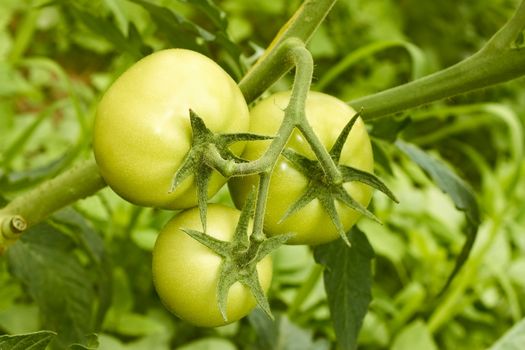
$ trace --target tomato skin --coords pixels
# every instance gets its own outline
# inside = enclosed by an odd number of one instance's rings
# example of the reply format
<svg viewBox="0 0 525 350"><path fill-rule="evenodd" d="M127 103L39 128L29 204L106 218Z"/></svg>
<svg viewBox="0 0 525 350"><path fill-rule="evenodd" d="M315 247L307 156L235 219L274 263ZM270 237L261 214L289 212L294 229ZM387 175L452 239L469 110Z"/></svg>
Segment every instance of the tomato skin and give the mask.
<svg viewBox="0 0 525 350"><path fill-rule="evenodd" d="M186 234L179 228L187 228L197 230L202 230L198 208L192 208L177 214L162 230L157 239L153 252L153 259L152 263L154 284L158 294L166 308L181 318L195 325L205 327L213 327L220 326L236 321L245 316L256 306L256 301L248 288L237 282L230 288L227 303L228 323L223 320L217 305L217 284L221 258L209 249ZM207 214L207 233L212 236L221 240L228 241L232 239L240 214L236 209L217 204L209 204ZM267 256L257 264L257 269L262 289L266 292L270 286L272 275L272 267L271 258Z"/></svg>
<svg viewBox="0 0 525 350"><path fill-rule="evenodd" d="M285 213L305 191L309 179L294 168L292 164L281 155L272 172L263 228L268 235L275 235L292 232L296 235L286 243L314 245L325 243L338 238L339 234L331 220L317 199L314 200L282 222L278 223ZM332 147L341 131L355 113L348 105L336 98L326 94L310 91L306 103L306 116L321 142L328 150ZM275 135L284 116L284 110L288 104L291 92L280 92L260 101L250 112L250 132L268 135ZM351 166L369 172L373 171L373 155L369 137L363 122L358 118L341 152L340 164ZM257 176L231 178L229 182L230 191L236 206L240 207L245 200L250 190L257 182ZM361 204L366 207L371 199L372 189L363 183L351 182L344 185L350 195ZM311 159L315 159L314 153L300 132L296 130L289 139L287 147ZM359 213L336 201L336 207L346 231L361 217ZM268 147L270 141L258 141L248 143L241 157L251 160L259 158Z"/></svg>
<svg viewBox="0 0 525 350"><path fill-rule="evenodd" d="M135 204L170 209L180 209L195 206L197 202L196 187L193 177L187 179L172 193L168 193L175 173L190 148L192 137L189 115L190 108L203 119L209 129L219 133L246 132L249 122L249 111L241 91L231 77L217 64L202 54L184 49L169 49L156 52L137 62L118 78L106 92L99 104L95 120L93 146L95 157L102 176L110 187L123 198ZM209 196L217 192L227 180L215 171L210 179ZM230 148L239 155L244 147L242 142Z"/></svg>

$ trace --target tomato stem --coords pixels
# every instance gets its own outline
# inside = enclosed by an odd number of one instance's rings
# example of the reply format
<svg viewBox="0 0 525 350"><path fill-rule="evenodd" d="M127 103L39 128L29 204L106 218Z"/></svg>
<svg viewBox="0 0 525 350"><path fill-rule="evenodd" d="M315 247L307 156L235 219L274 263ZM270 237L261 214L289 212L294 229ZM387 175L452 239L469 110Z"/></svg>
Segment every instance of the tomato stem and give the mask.
<svg viewBox="0 0 525 350"><path fill-rule="evenodd" d="M17 217L25 222L27 228L43 220L51 213L77 200L91 195L106 186L104 181L98 171L97 165L94 159L90 158L73 166L72 168L56 177L45 182L25 193L17 197L6 206L0 210L0 216L4 217L3 222L12 220ZM2 234L10 234L4 230L4 224L0 229Z"/></svg>
<svg viewBox="0 0 525 350"><path fill-rule="evenodd" d="M347 103L357 110L362 109L362 116L364 120L374 119L432 102L514 79L525 75L525 49L512 47L513 42L517 39L518 34L523 30L525 21L525 1L522 1L514 15L477 53L450 67L432 74L402 85L371 95L353 100Z"/></svg>

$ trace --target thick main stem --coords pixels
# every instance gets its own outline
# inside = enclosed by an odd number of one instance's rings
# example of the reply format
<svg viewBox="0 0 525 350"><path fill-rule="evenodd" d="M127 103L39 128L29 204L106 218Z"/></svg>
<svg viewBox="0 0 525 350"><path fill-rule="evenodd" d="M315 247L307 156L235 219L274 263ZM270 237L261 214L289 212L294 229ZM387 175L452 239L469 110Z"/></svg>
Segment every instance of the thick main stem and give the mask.
<svg viewBox="0 0 525 350"><path fill-rule="evenodd" d="M445 98L487 87L525 75L525 50L521 48L511 48L512 44L525 27L525 0L523 0L511 19L496 33L490 39L481 50L468 58L446 69L397 87L392 88L384 91L348 102L355 110L362 110L362 118L368 120L399 112L410 108L419 106Z"/></svg>
<svg viewBox="0 0 525 350"><path fill-rule="evenodd" d="M356 110L361 110L362 119L369 120L384 116L453 96L517 78L525 74L525 51L518 49L506 49L501 51L491 52L481 51L449 68L400 86L386 90L382 92L347 102Z"/></svg>
<svg viewBox="0 0 525 350"><path fill-rule="evenodd" d="M31 190L15 198L5 207L0 210L0 215L4 221L16 216L22 217L28 227L45 219L49 214L70 204L79 199L89 196L103 188L106 184L99 173L97 165L94 159L90 159L76 164L72 168L58 176L43 183Z"/></svg>

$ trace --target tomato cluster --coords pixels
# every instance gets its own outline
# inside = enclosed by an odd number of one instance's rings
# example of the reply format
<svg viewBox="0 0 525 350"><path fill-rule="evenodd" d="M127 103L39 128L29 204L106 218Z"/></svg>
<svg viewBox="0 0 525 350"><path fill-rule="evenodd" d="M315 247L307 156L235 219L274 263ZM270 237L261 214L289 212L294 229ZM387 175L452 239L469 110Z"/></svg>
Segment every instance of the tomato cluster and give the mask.
<svg viewBox="0 0 525 350"><path fill-rule="evenodd" d="M276 93L257 103L250 112L242 94L235 82L215 63L199 53L181 49L171 49L157 52L139 61L117 79L105 94L100 102L95 121L93 146L95 155L101 174L109 186L123 198L135 204L170 209L181 209L159 234L153 252L153 274L155 286L160 298L167 308L181 318L199 326L217 326L243 318L255 307L256 302L248 287L238 282L234 283L228 291L226 305L227 321L220 313L217 298L217 286L223 258L188 235L185 230L205 231L207 235L221 241L231 241L240 215L240 210L216 204L208 204L204 228L202 212L198 207L196 176L190 176L172 191L173 176L181 166L192 145L192 128L190 124L190 110L200 117L210 131L223 134L248 133L274 136L281 125L290 97L290 92ZM272 171L264 219L264 231L269 236L294 233L288 243L315 245L331 241L339 237L336 227L320 201L313 200L283 220L283 216L304 192L312 179L281 155ZM349 106L336 98L319 92L310 92L306 100L306 118L327 151L333 146L342 130L355 113ZM368 172L373 172L373 159L370 141L364 123L359 118L353 126L338 159L340 164ZM258 179L257 175L232 177L228 184L234 204L240 209ZM271 140L232 143L229 150L238 157L238 162L258 159L266 150ZM308 143L299 131L294 131L285 147L310 160L316 159ZM364 208L369 204L372 188L359 182L344 183L345 190ZM336 209L344 229L348 230L362 214L341 203L336 203ZM258 261L256 268L260 285L265 292L269 287L272 274L270 257ZM228 180L218 172L213 170L208 181L208 197L214 195Z"/></svg>

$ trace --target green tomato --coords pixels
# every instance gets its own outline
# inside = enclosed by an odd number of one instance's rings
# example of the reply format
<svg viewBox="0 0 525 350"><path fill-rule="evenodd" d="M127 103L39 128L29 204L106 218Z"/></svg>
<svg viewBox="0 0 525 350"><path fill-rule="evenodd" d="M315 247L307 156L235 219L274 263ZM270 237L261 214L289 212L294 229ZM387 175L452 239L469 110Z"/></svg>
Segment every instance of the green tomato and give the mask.
<svg viewBox="0 0 525 350"><path fill-rule="evenodd" d="M339 237L337 229L317 199L315 199L304 207L283 221L279 222L286 212L304 192L310 180L295 168L288 160L281 155L272 172L264 221L265 232L269 235L275 235L292 232L296 235L288 241L288 244L302 244L315 245L331 241ZM323 145L328 151L332 147L341 131L355 113L349 106L342 101L329 95L313 91L308 94L306 102L306 117ZM260 101L251 111L250 132L268 135L275 135L283 119L285 109L289 103L290 92L280 92ZM361 119L357 119L342 150L340 164L354 167L372 173L374 164L371 143L365 126ZM230 190L236 206L240 207L245 200L250 190L257 182L257 176L231 178L229 184ZM358 182L348 182L344 186L348 193L357 201L366 207L371 199L372 189L368 186ZM287 143L287 147L311 159L315 159L315 155L301 133L295 130ZM346 230L350 229L360 217L359 213L336 200L336 209ZM241 157L251 160L259 158L267 149L270 141L258 141L248 143Z"/></svg>
<svg viewBox="0 0 525 350"><path fill-rule="evenodd" d="M184 320L198 326L209 327L215 327L236 321L245 316L256 306L256 302L249 288L237 282L230 288L227 300L226 311L228 322L224 321L218 308L217 289L219 271L222 260L218 255L182 231L181 228L202 230L198 208L192 208L177 214L161 231L154 246L152 266L154 284L159 296L166 308ZM217 204L209 204L207 212L207 234L223 241L231 241L240 215L238 210ZM272 266L271 259L269 255L258 263L257 268L260 283L265 293L270 286L272 275Z"/></svg>
<svg viewBox="0 0 525 350"><path fill-rule="evenodd" d="M189 208L197 204L196 185L193 177L186 179L173 193L169 193L174 175L191 146L192 136L189 114L190 108L202 118L210 130L219 133L246 132L249 122L249 111L243 95L233 79L216 63L199 53L183 49L168 49L149 55L132 66L115 81L105 94L99 104L95 120L93 146L95 156L102 176L110 187L123 198L135 204L171 209ZM209 197L217 192L227 180L215 171L210 180L208 191ZM243 142L231 146L233 152L239 155L244 147Z"/></svg>

